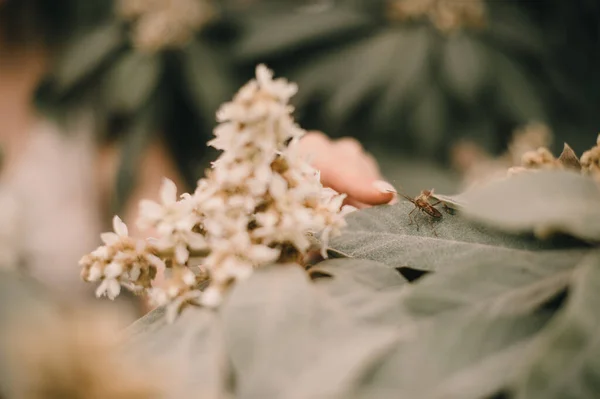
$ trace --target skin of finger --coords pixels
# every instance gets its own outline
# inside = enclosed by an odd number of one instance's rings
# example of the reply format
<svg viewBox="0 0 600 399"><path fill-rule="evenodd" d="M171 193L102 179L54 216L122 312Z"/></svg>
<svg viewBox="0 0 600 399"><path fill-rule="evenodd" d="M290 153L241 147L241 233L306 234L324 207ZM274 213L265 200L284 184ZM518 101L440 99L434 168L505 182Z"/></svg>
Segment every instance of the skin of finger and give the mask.
<svg viewBox="0 0 600 399"><path fill-rule="evenodd" d="M368 205L374 205L387 203L393 198L393 194L379 192L372 186L372 182L381 178L377 164L374 158L365 152L357 140L350 138L345 138L333 141L321 132L311 131L303 137L300 143L302 152L314 156L312 166L321 171L321 179L323 184L337 191L348 195L348 203L359 208L363 208Z"/></svg>
<svg viewBox="0 0 600 399"><path fill-rule="evenodd" d="M349 205L353 206L358 209L363 209L371 207L373 205L366 204L356 200L354 198L348 197L347 197L344 202L344 205Z"/></svg>
<svg viewBox="0 0 600 399"><path fill-rule="evenodd" d="M379 191L373 186L373 182L379 179L379 175L375 176L371 176L362 170L351 167L347 168L343 167L349 163L342 159L336 157L320 162L314 166L321 170L321 178L324 185L326 185L339 192L347 194L349 198L362 203L373 205L383 204L389 202L393 197L393 193L383 193Z"/></svg>
<svg viewBox="0 0 600 399"><path fill-rule="evenodd" d="M348 156L362 155L366 155L365 151L361 143L357 140L353 138L346 137L334 141L333 144L335 151L345 152Z"/></svg>

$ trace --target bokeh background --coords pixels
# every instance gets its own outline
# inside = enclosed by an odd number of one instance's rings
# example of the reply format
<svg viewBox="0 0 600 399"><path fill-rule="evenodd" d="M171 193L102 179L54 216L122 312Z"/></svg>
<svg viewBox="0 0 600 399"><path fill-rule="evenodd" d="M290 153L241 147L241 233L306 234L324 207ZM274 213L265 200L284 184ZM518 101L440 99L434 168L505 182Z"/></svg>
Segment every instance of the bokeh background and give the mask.
<svg viewBox="0 0 600 399"><path fill-rule="evenodd" d="M2 188L5 195L3 264L27 269L62 294L88 298L94 296L78 282L77 258L97 245L98 232L109 228L111 214L129 215L140 197L157 190L163 174L191 189L213 156L205 145L215 127L215 110L252 76L257 63L266 63L278 75L299 83L299 92L294 101L298 121L303 128L320 130L333 137L354 136L379 159L385 177L411 195L426 187L450 194L460 190L466 173L507 150L515 129L541 129L540 145L549 144L556 154L566 140L579 154L594 143L600 124L600 3L596 0L194 0L4 0L0 2L0 129L3 152Z"/></svg>

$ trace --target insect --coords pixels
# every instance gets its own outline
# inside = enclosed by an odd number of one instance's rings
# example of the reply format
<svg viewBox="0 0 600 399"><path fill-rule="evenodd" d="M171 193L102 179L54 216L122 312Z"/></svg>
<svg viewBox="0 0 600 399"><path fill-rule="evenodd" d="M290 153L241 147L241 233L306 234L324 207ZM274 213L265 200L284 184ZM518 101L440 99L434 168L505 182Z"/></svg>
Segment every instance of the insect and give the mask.
<svg viewBox="0 0 600 399"><path fill-rule="evenodd" d="M412 198L406 195L396 191L395 193L400 195L412 203L415 207L408 215L411 221L409 225L414 223L419 231L419 225L412 215L416 211L420 211L429 216L430 216L429 221L433 231L433 232L437 237L437 233L433 227L432 219L436 220L442 218L442 213L434 207L442 202L438 200L434 203L430 203L430 198L432 198L434 192L434 188L430 190L422 190L420 194L416 197ZM447 209L446 212L450 213Z"/></svg>

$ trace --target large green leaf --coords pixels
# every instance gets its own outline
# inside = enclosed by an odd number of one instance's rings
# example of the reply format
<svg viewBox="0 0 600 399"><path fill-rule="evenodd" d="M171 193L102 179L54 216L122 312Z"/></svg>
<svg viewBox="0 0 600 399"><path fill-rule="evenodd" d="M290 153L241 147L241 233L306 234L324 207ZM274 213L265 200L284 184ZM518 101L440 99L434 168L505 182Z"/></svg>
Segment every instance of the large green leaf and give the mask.
<svg viewBox="0 0 600 399"><path fill-rule="evenodd" d="M216 313L207 309L187 309L172 323L167 323L164 308L158 308L136 322L125 331L127 337L124 347L127 355L138 361L160 364L165 376L173 382L170 391L174 398L202 398L221 399L230 388L229 384L229 371L223 338L221 324Z"/></svg>
<svg viewBox="0 0 600 399"><path fill-rule="evenodd" d="M490 315L519 314L530 312L563 292L569 284L574 270L590 253L585 250L565 250L563 251L545 251L524 253L508 258L483 258L476 262L425 276L419 282L406 288L402 293L400 299L405 312L417 319L436 315L464 307L479 308L486 307Z"/></svg>
<svg viewBox="0 0 600 399"><path fill-rule="evenodd" d="M410 28L398 28L399 42L395 59L394 69L391 73L392 77L386 90L377 103L377 107L374 115L374 119L377 124L389 131L389 122L397 117L399 110L404 106L406 101L415 93L415 89L427 78L428 72L428 63L432 42L431 32L425 27L412 27Z"/></svg>
<svg viewBox="0 0 600 399"><path fill-rule="evenodd" d="M516 3L502 2L488 2L487 6L490 8L488 24L483 34L488 38L495 42L500 44L505 47L513 50L518 49L523 53L532 56L539 56L544 54L545 48L544 39L540 31L532 21L528 19L526 14L516 6Z"/></svg>
<svg viewBox="0 0 600 399"><path fill-rule="evenodd" d="M397 58L396 51L401 44L403 36L393 29L389 29L363 41L361 47L353 50L354 57L345 63L344 69L340 70L340 79L346 82L337 89L327 105L328 115L334 125L339 125L346 121L365 100L376 90L380 90L382 85L386 84L391 74L395 69L393 61Z"/></svg>
<svg viewBox="0 0 600 399"><path fill-rule="evenodd" d="M333 48L323 54L314 57L311 64L296 66L289 72L285 74L291 80L297 83L299 88L298 93L292 100L294 104L301 108L317 98L329 96L337 91L343 83L342 76L339 71L345 71L345 65L349 62L354 62L356 55L364 46L364 40L359 42Z"/></svg>
<svg viewBox="0 0 600 399"><path fill-rule="evenodd" d="M229 355L235 370L237 398L347 398L352 381L358 376L393 343L394 333L391 329L358 327L348 315L310 282L305 271L297 265L279 265L255 271L247 281L236 284L222 310L224 329Z"/></svg>
<svg viewBox="0 0 600 399"><path fill-rule="evenodd" d="M319 263L310 269L310 273L315 281L317 288L323 291L336 302L347 310L349 315L362 323L378 325L391 325L396 326L405 321L410 321L401 303L401 293L407 282L397 270L381 263L362 259L344 258L346 259L332 259Z"/></svg>
<svg viewBox="0 0 600 399"><path fill-rule="evenodd" d="M226 63L225 63L221 54L213 48L198 40L191 43L182 54L182 65L185 78L185 85L184 89L187 90L193 100L196 109L199 115L212 125L216 119L216 113L221 104L228 100L234 92L234 87L232 87L232 80Z"/></svg>
<svg viewBox="0 0 600 399"><path fill-rule="evenodd" d="M574 268L589 252L585 250L566 250L562 251L518 252L519 256L482 258L423 276L413 284L404 286L404 282L395 269L377 262L360 259L336 259L323 262L311 268L311 275L315 276L317 287L324 290L362 322L400 326L461 309L477 309L486 308L490 314L499 315L528 313L562 293L568 285Z"/></svg>
<svg viewBox="0 0 600 399"><path fill-rule="evenodd" d="M599 398L600 392L600 255L591 255L573 277L573 282L566 305L549 325L535 347L535 354L532 361L528 363L515 388L515 398L520 399L585 399Z"/></svg>
<svg viewBox="0 0 600 399"><path fill-rule="evenodd" d="M503 180L491 182L463 193L461 197L467 204L464 209L465 215L505 230L515 232L533 231L542 236L557 232L567 233L585 240L600 241L600 190L592 179L569 171L537 171L522 174Z"/></svg>
<svg viewBox="0 0 600 399"><path fill-rule="evenodd" d="M448 106L449 103L441 89L436 86L428 84L418 96L416 102L415 107L409 115L409 127L413 134L417 149L425 153L432 154L444 144L444 139L448 126L450 120Z"/></svg>
<svg viewBox="0 0 600 399"><path fill-rule="evenodd" d="M261 60L285 53L289 53L302 47L308 45L320 44L324 41L343 37L351 33L359 32L372 24L369 16L347 7L335 7L327 11L316 13L294 12L288 9L283 12L275 11L267 14L245 15L242 21L245 29L233 52L237 59L248 61Z"/></svg>
<svg viewBox="0 0 600 399"><path fill-rule="evenodd" d="M443 57L443 65L442 72L445 80L455 96L470 104L476 100L481 92L487 76L487 64L484 58L484 53L479 42L472 37L464 33L459 33L448 38L445 43L442 55Z"/></svg>
<svg viewBox="0 0 600 399"><path fill-rule="evenodd" d="M156 108L154 104L150 103L136 115L132 124L120 144L120 160L119 167L117 172L115 188L111 206L115 213L120 213L129 197L135 188L137 182L136 178L138 174L143 155L150 144L156 133L154 126L156 115L155 116Z"/></svg>
<svg viewBox="0 0 600 399"><path fill-rule="evenodd" d="M422 213L413 213L414 219L419 225L419 230L415 224L410 224L409 213L415 208L410 202L401 200L398 204L391 206L381 206L355 212L347 216L348 225L341 236L334 238L330 244L333 255L337 252L352 257L374 260L395 267L410 267L415 269L431 271L448 269L467 264L476 264L483 259L495 259L508 261L516 257L529 257L533 255L528 250L544 248L543 244L527 238L500 233L472 223L458 214L452 215L442 212L442 218L429 226L430 217Z"/></svg>
<svg viewBox="0 0 600 399"><path fill-rule="evenodd" d="M159 56L146 54L138 51L130 51L118 59L113 67L107 75L105 84L103 87L107 109L122 115L128 115L137 111L146 103L153 92L157 87L162 69L162 64Z"/></svg>
<svg viewBox="0 0 600 399"><path fill-rule="evenodd" d="M497 101L502 110L517 123L522 124L526 123L532 120L543 121L547 119L542 98L542 94L536 86L534 80L536 76L528 75L522 66L512 59L498 51L490 51L489 56L494 69L493 73L495 78Z"/></svg>
<svg viewBox="0 0 600 399"><path fill-rule="evenodd" d="M436 317L430 323L422 323L406 329L404 334L400 335L397 346L372 369L366 373L349 398L376 398L465 399L476 399L490 397L501 390L515 376L515 366L530 352L530 339L545 323L547 317L533 316L491 316L484 310L459 312Z"/></svg>
<svg viewBox="0 0 600 399"><path fill-rule="evenodd" d="M120 47L125 45L124 37L120 23L116 22L113 22L99 27L93 31L82 36L78 36L69 44L61 55L53 72L57 90L62 93L67 92L83 79L89 77L101 64L107 60L109 56L117 51Z"/></svg>

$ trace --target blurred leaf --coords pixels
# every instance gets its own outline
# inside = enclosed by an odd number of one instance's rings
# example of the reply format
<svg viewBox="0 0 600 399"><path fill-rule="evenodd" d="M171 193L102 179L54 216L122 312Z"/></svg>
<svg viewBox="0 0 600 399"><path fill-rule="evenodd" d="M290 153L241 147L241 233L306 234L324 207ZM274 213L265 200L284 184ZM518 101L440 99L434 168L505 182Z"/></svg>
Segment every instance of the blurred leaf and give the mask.
<svg viewBox="0 0 600 399"><path fill-rule="evenodd" d="M425 271L448 270L466 264L477 264L483 259L495 258L508 261L515 258L533 256L524 249L539 249L543 247L541 243L521 237L500 233L469 222L459 214L451 215L444 212L441 220L433 222L437 236L427 221L431 218L425 214L414 212L414 218L420 226L419 231L413 222L411 226L408 214L415 208L405 200L392 206L380 206L354 212L346 217L348 224L342 235L332 240L330 244L333 253L339 251L353 257L373 260L395 267L405 266Z"/></svg>
<svg viewBox="0 0 600 399"><path fill-rule="evenodd" d="M331 259L319 263L310 269L310 273L318 272L331 275L332 280L337 282L335 287L329 284L329 288L339 288L346 290L345 286L353 281L376 292L392 288L397 288L403 285L407 282L394 268L379 262L361 259Z"/></svg>
<svg viewBox="0 0 600 399"><path fill-rule="evenodd" d="M543 333L536 345L533 360L526 365L519 379L514 397L520 399L597 398L600 391L600 316L598 312L600 305L600 257L597 253L588 258L583 266L576 271L566 304Z"/></svg>
<svg viewBox="0 0 600 399"><path fill-rule="evenodd" d="M187 309L171 324L166 321L164 308L160 308L151 312L136 322L126 330L127 339L123 348L128 355L139 361L156 362L160 364L165 378L172 381L173 397L190 398L222 398L224 393L227 389L228 367L221 325L216 313L208 309L201 309L195 308Z"/></svg>
<svg viewBox="0 0 600 399"><path fill-rule="evenodd" d="M475 102L481 92L487 76L487 65L483 56L482 50L478 42L473 38L465 34L458 34L450 37L445 41L442 57L443 57L443 64L442 73L449 86L453 95L462 100L469 105Z"/></svg>
<svg viewBox="0 0 600 399"><path fill-rule="evenodd" d="M351 115L367 98L373 91L381 89L382 85L386 84L390 76L390 72L394 70L393 62L396 57L396 51L403 38L396 30L389 29L363 41L361 46L352 51L353 57L344 63L344 69L338 71L345 83L335 91L331 99L327 104L328 115L334 125L340 125L349 119Z"/></svg>
<svg viewBox="0 0 600 399"><path fill-rule="evenodd" d="M321 262L310 269L311 276L325 274L331 277L315 279L316 287L321 290L346 309L349 315L358 321L375 326L388 325L396 326L407 320L404 310L401 305L401 293L404 286L407 282L396 269L381 263L367 260L346 258L347 259L334 259Z"/></svg>
<svg viewBox="0 0 600 399"><path fill-rule="evenodd" d="M222 310L222 314L227 345L236 374L236 395L241 398L347 398L352 381L357 377L392 344L394 336L392 330L380 328L360 328L309 281L305 271L299 265L277 265L263 269L257 269L248 280L236 284Z"/></svg>
<svg viewBox="0 0 600 399"><path fill-rule="evenodd" d="M544 105L542 101L542 94L537 89L533 81L533 76L528 76L520 66L513 60L498 52L493 52L490 55L492 65L494 65L494 73L496 80L496 84L497 100L500 107L512 118L518 123L523 124L532 120L543 121L547 119L544 109Z"/></svg>
<svg viewBox="0 0 600 399"><path fill-rule="evenodd" d="M135 188L136 180L143 155L154 136L156 132L154 125L156 116L156 107L149 105L137 114L134 121L120 143L120 162L116 178L116 184L112 207L115 213L121 213L129 197Z"/></svg>
<svg viewBox="0 0 600 399"><path fill-rule="evenodd" d="M469 206L465 208L465 215L475 219L511 232L534 232L541 236L547 236L553 233L566 233L585 240L600 241L600 190L592 179L567 171L536 171L517 175L505 180L492 182L465 192L462 196Z"/></svg>
<svg viewBox="0 0 600 399"><path fill-rule="evenodd" d="M505 48L512 49L518 49L527 55L538 57L544 54L545 50L545 42L541 32L533 21L529 20L526 14L519 7L507 2L487 2L489 9L488 25L484 33L488 38L498 43L503 44Z"/></svg>
<svg viewBox="0 0 600 399"><path fill-rule="evenodd" d="M415 108L408 117L411 130L413 131L416 147L426 153L432 154L444 144L445 133L450 122L448 115L448 102L441 90L435 86L430 86L421 92L416 103Z"/></svg>
<svg viewBox="0 0 600 399"><path fill-rule="evenodd" d="M522 361L530 349L530 339L544 326L546 318L534 316L491 316L485 311L468 312L458 312L438 317L427 323L422 323L406 329L404 333L400 335L397 347L388 354L381 362L366 373L351 398L362 398L395 399L399 398L456 399L477 399L491 397L505 386L515 374L515 365Z"/></svg>
<svg viewBox="0 0 600 399"><path fill-rule="evenodd" d="M432 43L429 30L425 27L401 29L398 31L399 39L399 43L396 52L395 70L392 72L392 76L387 88L382 96L377 103L374 117L376 124L388 130L390 129L389 123L396 117L406 101L414 94L416 89L423 80L427 78L429 54Z"/></svg>
<svg viewBox="0 0 600 399"><path fill-rule="evenodd" d="M304 46L315 44L320 44L324 41L346 36L351 33L359 32L372 24L369 16L347 7L336 7L324 12L318 13L311 13L291 12L288 8L283 12L273 12L266 15L254 15L250 14L244 15L242 22L245 26L244 33L233 51L236 58L241 61L251 61L262 60L294 51Z"/></svg>
<svg viewBox="0 0 600 399"><path fill-rule="evenodd" d="M107 60L109 56L117 51L120 46L124 46L124 37L122 33L121 25L115 21L97 28L89 34L78 36L66 47L53 71L53 75L58 91L64 93L72 89L75 85L95 72L102 63Z"/></svg>
<svg viewBox="0 0 600 399"><path fill-rule="evenodd" d="M108 109L122 115L126 115L134 113L140 109L149 98L158 85L159 80L162 69L162 64L160 58L155 55L148 55L138 51L130 51L122 56L108 73L106 83L103 87L104 93L104 97Z"/></svg>
<svg viewBox="0 0 600 399"><path fill-rule="evenodd" d="M228 66L217 51L201 41L198 40L193 42L187 47L183 53L183 66L186 83L184 89L188 91L194 102L197 112L212 126L216 120L216 113L221 104L228 100L235 91L231 77L228 73Z"/></svg>
<svg viewBox="0 0 600 399"><path fill-rule="evenodd" d="M402 304L406 312L416 318L431 317L446 312L466 307L477 308L486 308L489 315L494 316L509 314L523 314L531 312L566 289L570 282L573 271L591 252L584 250L556 250L524 253L508 258L483 258L475 263L466 263L454 268L442 270L438 273L429 274L403 291Z"/></svg>
<svg viewBox="0 0 600 399"><path fill-rule="evenodd" d="M357 53L363 48L364 42L360 42L334 48L322 55L318 55L314 58L314 62L309 65L303 65L294 68L287 74L291 81L297 82L299 88L298 93L292 100L294 104L300 108L304 107L309 103L319 97L328 97L339 89L343 81L343 75L339 72L345 70L345 65L355 59Z"/></svg>
<svg viewBox="0 0 600 399"><path fill-rule="evenodd" d="M3 396L9 392L11 387L16 381L13 374L15 371L6 345L13 345L15 336L22 329L26 331L35 331L41 327L55 324L59 319L62 309L54 302L46 287L19 271L0 270L0 392Z"/></svg>

